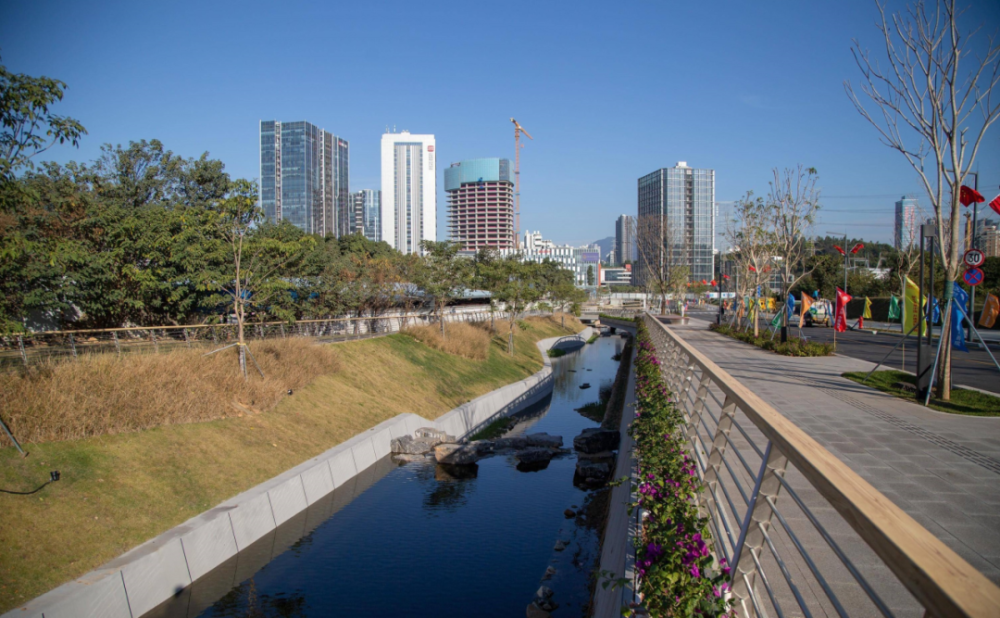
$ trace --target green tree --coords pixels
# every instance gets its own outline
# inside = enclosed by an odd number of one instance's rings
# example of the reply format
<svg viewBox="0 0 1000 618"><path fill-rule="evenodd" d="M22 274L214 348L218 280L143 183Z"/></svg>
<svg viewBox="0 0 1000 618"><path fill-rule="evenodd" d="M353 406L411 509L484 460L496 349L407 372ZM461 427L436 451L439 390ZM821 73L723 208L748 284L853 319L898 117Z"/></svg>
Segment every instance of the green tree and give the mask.
<svg viewBox="0 0 1000 618"><path fill-rule="evenodd" d="M444 321L444 310L449 302L458 297L468 289L471 282L472 274L471 261L458 257L461 244L447 241L422 241L421 247L425 254L418 276L417 285L429 299L439 320L442 336L446 336Z"/></svg>
<svg viewBox="0 0 1000 618"><path fill-rule="evenodd" d="M594 269L593 265L589 265L587 271L586 280L588 286L593 286L595 282L595 276Z"/></svg>
<svg viewBox="0 0 1000 618"><path fill-rule="evenodd" d="M493 294L498 302L504 303L504 308L508 315L509 326L508 343L508 351L510 355L514 355L514 331L517 322L526 308L533 302L539 299L544 291L544 281L541 276L542 267L539 263L522 261L520 255L515 255L496 261L497 279L497 284Z"/></svg>

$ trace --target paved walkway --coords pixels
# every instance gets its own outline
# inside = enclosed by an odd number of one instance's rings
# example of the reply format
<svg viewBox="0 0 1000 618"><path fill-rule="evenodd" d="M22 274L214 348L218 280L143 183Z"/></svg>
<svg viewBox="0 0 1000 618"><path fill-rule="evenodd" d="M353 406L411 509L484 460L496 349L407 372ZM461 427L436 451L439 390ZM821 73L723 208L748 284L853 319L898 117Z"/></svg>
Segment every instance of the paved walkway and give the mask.
<svg viewBox="0 0 1000 618"><path fill-rule="evenodd" d="M840 377L844 371L869 371L874 363L843 356L820 358L793 358L776 355L708 331L706 322L693 319L688 326L674 328L675 332L798 425L990 579L1000 584L1000 417L971 417L937 412L863 386Z"/></svg>

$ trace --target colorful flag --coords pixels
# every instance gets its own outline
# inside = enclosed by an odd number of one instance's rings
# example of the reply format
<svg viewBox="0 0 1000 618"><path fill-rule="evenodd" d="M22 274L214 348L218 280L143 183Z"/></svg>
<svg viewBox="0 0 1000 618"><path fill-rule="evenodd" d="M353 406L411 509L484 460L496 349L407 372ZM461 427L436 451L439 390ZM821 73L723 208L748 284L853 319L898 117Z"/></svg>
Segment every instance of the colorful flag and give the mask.
<svg viewBox="0 0 1000 618"><path fill-rule="evenodd" d="M812 298L807 294L803 292L801 295L800 322L809 311L813 303Z"/></svg>
<svg viewBox="0 0 1000 618"><path fill-rule="evenodd" d="M871 311L871 307L872 301L867 297L865 297L865 303L862 316L865 319L872 319Z"/></svg>
<svg viewBox="0 0 1000 618"><path fill-rule="evenodd" d="M936 296L929 299L925 299L924 309L925 313L925 319L931 324L938 324L941 320L941 310Z"/></svg>
<svg viewBox="0 0 1000 618"><path fill-rule="evenodd" d="M996 296L992 294L988 294L978 324L988 328L992 328L996 322L998 317L1000 314L1000 299Z"/></svg>
<svg viewBox="0 0 1000 618"><path fill-rule="evenodd" d="M901 320L901 313L899 299L893 295L891 295L890 303L888 311L888 320Z"/></svg>
<svg viewBox="0 0 1000 618"><path fill-rule="evenodd" d="M989 201L989 206L1000 216L1000 195L999 195L990 202Z"/></svg>
<svg viewBox="0 0 1000 618"><path fill-rule="evenodd" d="M855 254L859 251L864 248L864 244L862 243L858 243L851 249L850 254Z"/></svg>
<svg viewBox="0 0 1000 618"><path fill-rule="evenodd" d="M910 333L915 328L921 300L919 286L908 277L906 277L906 287L903 310L903 327L904 333ZM925 322L919 329L919 335L926 335L927 326Z"/></svg>
<svg viewBox="0 0 1000 618"><path fill-rule="evenodd" d="M965 352L968 352L965 342L965 334L962 326L962 322L965 312L965 308L968 304L969 298L967 293L956 284L953 288L952 313L950 329L951 329L951 336L952 348Z"/></svg>
<svg viewBox="0 0 1000 618"><path fill-rule="evenodd" d="M847 304L852 298L850 295L843 291L838 287L836 290L836 305L834 321L834 327L837 332L845 332L847 329L846 308Z"/></svg>
<svg viewBox="0 0 1000 618"><path fill-rule="evenodd" d="M839 246L835 245L834 244L834 248L842 255L846 255L846 253L844 249Z"/></svg>
<svg viewBox="0 0 1000 618"><path fill-rule="evenodd" d="M790 322L791 318L794 314L795 306L795 300L793 295L789 292L786 304L788 317Z"/></svg>
<svg viewBox="0 0 1000 618"><path fill-rule="evenodd" d="M771 324L772 327L776 327L780 325L781 321L781 313L780 311L776 313L772 319Z"/></svg>
<svg viewBox="0 0 1000 618"><path fill-rule="evenodd" d="M986 200L978 191L969 187L962 185L960 189L960 201L962 205L967 207L974 202L980 203Z"/></svg>

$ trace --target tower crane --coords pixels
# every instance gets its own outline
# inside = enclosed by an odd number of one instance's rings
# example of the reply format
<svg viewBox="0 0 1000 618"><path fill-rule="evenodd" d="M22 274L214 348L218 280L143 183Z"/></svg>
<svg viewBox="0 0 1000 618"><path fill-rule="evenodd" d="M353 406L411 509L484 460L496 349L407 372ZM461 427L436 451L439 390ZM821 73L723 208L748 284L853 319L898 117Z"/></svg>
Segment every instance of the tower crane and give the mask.
<svg viewBox="0 0 1000 618"><path fill-rule="evenodd" d="M521 147L520 142L520 134L522 133L529 138L533 140L533 138L514 118L510 118L511 122L515 125L515 216L516 220L515 225L515 249L520 249L520 243L519 236L520 230L519 177L519 152Z"/></svg>

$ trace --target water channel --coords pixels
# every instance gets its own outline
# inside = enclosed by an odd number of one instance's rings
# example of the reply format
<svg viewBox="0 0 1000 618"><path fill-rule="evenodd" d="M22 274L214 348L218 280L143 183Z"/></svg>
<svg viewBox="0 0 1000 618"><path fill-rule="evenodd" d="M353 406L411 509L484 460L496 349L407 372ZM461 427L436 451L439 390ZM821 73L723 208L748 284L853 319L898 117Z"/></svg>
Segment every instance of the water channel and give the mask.
<svg viewBox="0 0 1000 618"><path fill-rule="evenodd" d="M574 486L575 454L556 457L541 471L520 471L511 455L497 455L458 470L437 465L433 459L400 465L387 458L280 527L150 613L146 617L299 617L342 616L435 618L441 614L507 617L522 616L542 583L552 589L558 606L553 616L585 616L590 596L590 578L599 558L600 504L608 490L586 491ZM554 386L552 396L516 415L517 424L507 435L542 432L562 436L566 448L583 429L598 426L575 409L597 399L601 385L611 386L619 363L611 358L621 351L625 341L617 336L606 336L553 362ZM556 572L543 581L548 566ZM567 545L560 551L555 548L560 539ZM567 518L567 508L579 513Z"/></svg>

